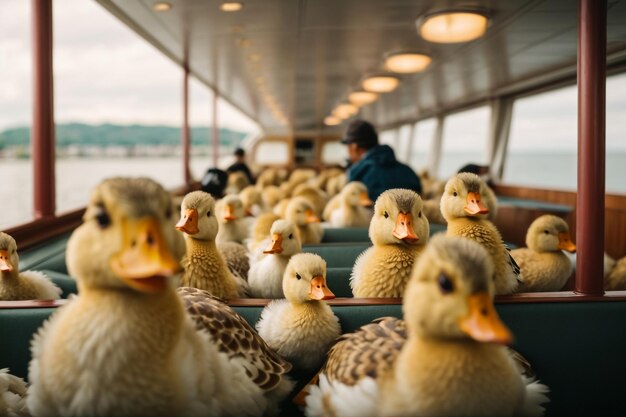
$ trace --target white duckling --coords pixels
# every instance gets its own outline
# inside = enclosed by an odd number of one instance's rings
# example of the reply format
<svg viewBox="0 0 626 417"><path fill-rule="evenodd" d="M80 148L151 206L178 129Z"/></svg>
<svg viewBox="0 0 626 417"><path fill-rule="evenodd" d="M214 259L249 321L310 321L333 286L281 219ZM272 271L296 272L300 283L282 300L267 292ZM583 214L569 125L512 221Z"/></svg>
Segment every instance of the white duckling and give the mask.
<svg viewBox="0 0 626 417"><path fill-rule="evenodd" d="M44 273L36 271L19 272L19 259L16 242L13 237L3 232L0 232L0 300L5 301L43 299L59 299L63 291L49 279Z"/></svg>
<svg viewBox="0 0 626 417"><path fill-rule="evenodd" d="M495 268L495 273L494 277L496 294L510 294L516 291L519 282L523 280L520 276L519 266L515 263L503 241L498 229L487 218L490 209L483 203L483 199L486 194L486 185L480 177L471 173L461 173L454 176L447 182L444 193L441 199L441 212L447 222L447 235L464 237L476 241L484 246L490 254Z"/></svg>
<svg viewBox="0 0 626 417"><path fill-rule="evenodd" d="M302 244L315 244L320 243L323 235L323 230L319 222L319 217L315 214L315 210L308 200L303 197L293 197L287 205L284 218L292 222L297 226L300 233Z"/></svg>
<svg viewBox="0 0 626 417"><path fill-rule="evenodd" d="M511 343L512 335L499 318L493 305L494 286L492 276L494 269L488 253L482 246L470 240L439 235L433 238L417 263L404 298L404 321L394 318L384 318L362 327L358 332L345 335L331 348L321 374L319 387L312 386L307 400L306 416L527 416L542 415L547 387L524 378L506 347L499 345Z"/></svg>
<svg viewBox="0 0 626 417"><path fill-rule="evenodd" d="M13 417L25 417L30 416L26 407L26 402L27 386L23 379L10 374L8 368L0 369L0 416Z"/></svg>
<svg viewBox="0 0 626 417"><path fill-rule="evenodd" d="M219 224L219 229L216 238L217 243L225 242L229 241L243 244L248 237L249 233L249 225L246 220L243 204L238 195L228 195L216 202L215 209L215 214Z"/></svg>
<svg viewBox="0 0 626 417"><path fill-rule="evenodd" d="M328 220L333 227L364 227L369 225L372 217L372 212L369 208L373 203L368 196L367 187L361 182L354 181L349 183L344 187L339 195L334 198L337 207L330 207L329 211ZM327 208L323 211L327 214Z"/></svg>
<svg viewBox="0 0 626 417"><path fill-rule="evenodd" d="M290 361L297 369L310 370L318 370L324 361L329 348L339 336L341 331L338 319L324 300L336 298L326 285L326 263L320 256L308 253L293 255L289 262L282 283L285 299L273 301L265 307L256 326L260 336L280 355Z"/></svg>
<svg viewBox="0 0 626 417"><path fill-rule="evenodd" d="M70 274L77 278L80 294L55 312L34 337L32 345L32 360L29 366L29 390L26 404L33 416L203 416L207 415L236 416L260 416L271 406L264 392L247 373L253 365L243 366L219 351L209 332L197 328L185 311L182 301L175 289L175 274L180 268L179 260L184 254L184 241L174 227L173 205L166 189L148 178L115 178L102 182L93 192L81 226L74 231L67 245L67 261Z"/></svg>
<svg viewBox="0 0 626 417"><path fill-rule="evenodd" d="M300 253L302 249L298 230L296 226L291 222L287 220L276 220L272 225L270 234L270 238L266 240L266 248L258 258L253 262L248 275L251 296L259 298L284 298L283 287L283 277L291 256Z"/></svg>
<svg viewBox="0 0 626 417"><path fill-rule="evenodd" d="M369 226L369 235L373 245L357 257L351 276L351 286L355 297L402 297L410 276L415 261L424 248L429 239L429 223L422 211L422 201L419 195L414 191L405 189L392 189L384 192L378 197L374 209L374 215Z"/></svg>
<svg viewBox="0 0 626 417"><path fill-rule="evenodd" d="M181 286L198 288L206 290L217 297L225 299L245 296L248 291L247 282L239 276L232 273L227 267L226 261L215 243L215 238L218 232L218 223L215 212L215 202L211 195L202 191L193 191L185 196L182 204L180 221L176 225L176 229L185 233L187 253L182 262L184 273L181 280Z"/></svg>
<svg viewBox="0 0 626 417"><path fill-rule="evenodd" d="M543 215L534 220L527 231L526 240L527 247L512 250L511 254L519 266L523 274L524 280L518 290L522 292L530 292L557 291L561 290L573 272L573 266L571 260L561 250L573 252L577 249L570 237L568 224L562 218L552 215Z"/></svg>

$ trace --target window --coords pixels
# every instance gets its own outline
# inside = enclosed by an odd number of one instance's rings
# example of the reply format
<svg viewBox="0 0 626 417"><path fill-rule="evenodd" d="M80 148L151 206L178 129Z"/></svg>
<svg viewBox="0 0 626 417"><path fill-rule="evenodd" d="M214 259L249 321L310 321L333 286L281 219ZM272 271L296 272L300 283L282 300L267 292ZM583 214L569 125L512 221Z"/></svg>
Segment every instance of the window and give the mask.
<svg viewBox="0 0 626 417"><path fill-rule="evenodd" d="M626 167L624 163L626 160L626 73L608 77L606 87L606 193L613 193L626 194L626 183L623 178L626 178Z"/></svg>
<svg viewBox="0 0 626 417"><path fill-rule="evenodd" d="M334 141L330 142L326 142L323 144L321 158L323 164L327 164L329 165L336 164L340 165L346 162L348 155L347 150L347 146L338 141Z"/></svg>
<svg viewBox="0 0 626 417"><path fill-rule="evenodd" d="M437 121L435 118L431 118L417 122L415 129L414 142L410 162L411 167L418 172L429 168L430 160L429 161L437 126Z"/></svg>
<svg viewBox="0 0 626 417"><path fill-rule="evenodd" d="M550 189L576 189L577 183L577 90L576 85L519 99L514 102L510 134L503 178L506 183Z"/></svg>
<svg viewBox="0 0 626 417"><path fill-rule="evenodd" d="M488 139L490 111L489 106L483 106L474 109L456 113L446 117L444 121L441 156L438 175L442 179L446 179L454 174L464 165L468 163L487 164L487 151L486 147Z"/></svg>
<svg viewBox="0 0 626 417"><path fill-rule="evenodd" d="M278 141L264 141L259 144L256 150L256 162L261 165L272 164L285 164L289 163L289 147L286 142Z"/></svg>
<svg viewBox="0 0 626 417"><path fill-rule="evenodd" d="M396 144L396 136L397 130L395 129L391 129L393 130L386 130L379 133L379 143L388 145L394 148Z"/></svg>
<svg viewBox="0 0 626 417"><path fill-rule="evenodd" d="M413 133L412 125L406 124L399 128L398 135L398 141L394 149L395 154L397 159L402 162L407 163L409 159L409 149L411 140L411 136L414 132Z"/></svg>
<svg viewBox="0 0 626 417"><path fill-rule="evenodd" d="M30 221L33 217L33 170L30 145L30 135L32 100L32 54L30 30L31 26L31 2L19 0L3 0L0 4L0 169L0 176L3 180L0 190L0 199L2 206L2 214L0 218L0 229Z"/></svg>

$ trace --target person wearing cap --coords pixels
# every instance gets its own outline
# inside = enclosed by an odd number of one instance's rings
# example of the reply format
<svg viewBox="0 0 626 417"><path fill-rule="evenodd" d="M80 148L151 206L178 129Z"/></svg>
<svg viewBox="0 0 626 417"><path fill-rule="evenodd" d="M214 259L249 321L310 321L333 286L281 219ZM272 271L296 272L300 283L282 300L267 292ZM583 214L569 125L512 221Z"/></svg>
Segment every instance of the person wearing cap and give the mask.
<svg viewBox="0 0 626 417"><path fill-rule="evenodd" d="M403 188L410 189L421 195L422 190L421 183L418 175L407 165L400 162L396 159L393 149L387 145L378 144L378 135L373 125L366 121L358 119L350 123L341 142L347 145L349 157L352 163L347 172L348 181L361 181L368 187L369 198L373 201L385 190L393 188Z"/></svg>
<svg viewBox="0 0 626 417"><path fill-rule="evenodd" d="M250 184L254 184L254 179L252 174L249 168L245 162L245 151L241 148L235 148L234 154L236 161L231 165L227 168L226 172L230 174L231 172L241 171L245 174L248 179Z"/></svg>

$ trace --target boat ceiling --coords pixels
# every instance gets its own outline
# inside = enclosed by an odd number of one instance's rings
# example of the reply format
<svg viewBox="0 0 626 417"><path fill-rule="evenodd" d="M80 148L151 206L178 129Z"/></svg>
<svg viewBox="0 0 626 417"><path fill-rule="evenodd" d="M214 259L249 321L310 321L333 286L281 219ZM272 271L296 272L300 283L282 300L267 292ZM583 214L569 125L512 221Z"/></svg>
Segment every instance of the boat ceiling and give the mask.
<svg viewBox="0 0 626 417"><path fill-rule="evenodd" d="M444 1L427 0L244 0L244 10L232 13L221 12L218 0L169 0L173 7L167 12L154 12L152 0L98 0L101 4L181 66L186 62L194 76L209 86L218 90L221 96L258 122L268 132L294 131L339 132L343 127L324 127L323 119L358 86L364 74L383 69L383 57L387 52L405 49L415 49L429 52L434 60L425 72L401 77L399 88L361 110L361 115L384 127L477 103L486 99L574 76L576 65L577 39L577 0ZM436 44L427 42L417 34L415 19L443 5L451 7L472 5L489 10L492 18L486 35L478 40L461 44ZM623 61L626 43L626 0L609 1L607 45L610 62ZM269 110L273 99L280 112ZM281 111L287 121L281 122Z"/></svg>

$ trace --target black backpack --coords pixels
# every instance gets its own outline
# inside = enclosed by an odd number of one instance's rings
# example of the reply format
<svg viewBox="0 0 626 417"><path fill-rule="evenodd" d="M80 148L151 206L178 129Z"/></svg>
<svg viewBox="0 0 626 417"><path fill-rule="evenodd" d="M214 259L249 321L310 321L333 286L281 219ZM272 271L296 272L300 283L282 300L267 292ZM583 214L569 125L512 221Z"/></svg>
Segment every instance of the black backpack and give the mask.
<svg viewBox="0 0 626 417"><path fill-rule="evenodd" d="M220 169L216 168L209 168L206 173L201 180L201 189L206 192L211 194L215 199L223 197L225 188L226 188L228 178L228 174L224 171Z"/></svg>

